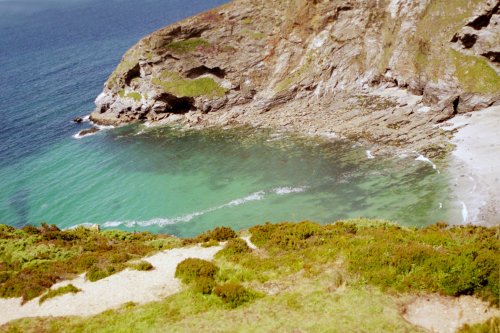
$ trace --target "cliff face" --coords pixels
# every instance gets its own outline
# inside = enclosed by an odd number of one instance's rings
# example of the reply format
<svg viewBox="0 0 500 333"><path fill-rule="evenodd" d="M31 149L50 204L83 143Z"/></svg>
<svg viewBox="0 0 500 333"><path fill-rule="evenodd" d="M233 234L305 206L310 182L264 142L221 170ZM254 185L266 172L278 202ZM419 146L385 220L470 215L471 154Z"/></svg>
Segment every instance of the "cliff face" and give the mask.
<svg viewBox="0 0 500 333"><path fill-rule="evenodd" d="M157 31L143 39L128 51L96 100L96 109L90 117L95 123L116 124L140 121L181 124L190 127L248 124L255 126L269 126L310 133L336 135L418 150L432 155L444 149L441 132L434 124L447 120L455 114L478 110L500 101L500 19L499 2L490 0L323 0L236 0L231 3Z"/></svg>

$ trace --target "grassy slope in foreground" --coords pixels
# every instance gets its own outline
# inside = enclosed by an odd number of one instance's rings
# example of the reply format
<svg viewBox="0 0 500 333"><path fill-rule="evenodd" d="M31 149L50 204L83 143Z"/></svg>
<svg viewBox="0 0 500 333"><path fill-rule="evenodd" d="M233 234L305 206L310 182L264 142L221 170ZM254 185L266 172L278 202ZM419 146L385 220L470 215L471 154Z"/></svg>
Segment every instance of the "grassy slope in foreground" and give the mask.
<svg viewBox="0 0 500 333"><path fill-rule="evenodd" d="M229 284L239 284L252 295L235 309L210 290L200 290L195 283L182 292L164 300L139 306L132 304L88 318L46 319L23 319L3 327L7 331L80 331L85 332L106 331L161 331L168 327L170 331L243 331L251 329L259 331L290 331L297 328L309 331L358 331L362 329L372 332L393 331L420 331L403 320L399 312L399 302L409 294L435 292L447 295L473 294L498 305L499 299L498 227L490 228L467 226L446 227L440 224L422 229L408 229L391 224L360 220L354 220L322 226L311 222L270 224L251 228L252 240L260 249L252 251L238 242L232 242L216 256L217 271L210 289ZM183 243L211 242L214 232ZM7 242L6 234L13 233L21 237L32 237L22 231L10 229L1 236ZM134 234L120 233L124 239L115 242L125 242Z"/></svg>

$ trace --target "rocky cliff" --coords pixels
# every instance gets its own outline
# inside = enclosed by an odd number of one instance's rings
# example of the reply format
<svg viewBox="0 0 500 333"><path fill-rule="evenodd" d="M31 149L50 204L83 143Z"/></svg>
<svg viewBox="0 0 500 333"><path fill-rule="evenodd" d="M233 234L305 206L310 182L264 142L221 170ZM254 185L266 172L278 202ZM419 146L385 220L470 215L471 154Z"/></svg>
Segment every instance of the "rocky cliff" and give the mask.
<svg viewBox="0 0 500 333"><path fill-rule="evenodd" d="M193 127L250 125L365 140L387 146L402 147L434 156L446 148L443 131L436 125L458 114L479 110L500 102L500 2L488 0L235 0L228 4L157 31L141 40L127 52L96 100L96 109L90 117L95 123L110 125L140 121Z"/></svg>

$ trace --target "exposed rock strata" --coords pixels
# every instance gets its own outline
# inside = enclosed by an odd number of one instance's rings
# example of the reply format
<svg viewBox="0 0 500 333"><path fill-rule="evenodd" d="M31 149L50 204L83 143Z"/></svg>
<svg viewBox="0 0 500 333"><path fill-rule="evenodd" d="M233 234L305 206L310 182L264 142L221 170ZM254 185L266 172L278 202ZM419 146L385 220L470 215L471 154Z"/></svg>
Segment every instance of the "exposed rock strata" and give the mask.
<svg viewBox="0 0 500 333"><path fill-rule="evenodd" d="M435 125L460 113L478 110L500 102L499 32L499 2L489 0L392 0L324 1L316 0L272 1L236 0L231 3L157 31L143 39L127 52L96 101L97 108L90 117L95 123L106 125L141 121L182 124L189 127L202 127L214 125L230 126L244 124L276 127L316 134L327 134L362 139L381 144L418 150L432 156L445 149L442 133Z"/></svg>

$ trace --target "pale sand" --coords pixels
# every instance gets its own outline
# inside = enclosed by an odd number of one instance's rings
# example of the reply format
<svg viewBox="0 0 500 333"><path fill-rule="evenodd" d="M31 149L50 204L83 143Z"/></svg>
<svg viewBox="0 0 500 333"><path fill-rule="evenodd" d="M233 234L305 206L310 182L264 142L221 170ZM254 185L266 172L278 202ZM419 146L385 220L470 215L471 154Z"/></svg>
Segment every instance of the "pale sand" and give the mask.
<svg viewBox="0 0 500 333"><path fill-rule="evenodd" d="M435 295L418 297L409 302L404 308L404 318L412 324L425 328L431 332L442 333L452 333L456 331L465 324L473 324L483 322L492 317L500 315L500 310L489 307L489 304L471 296L462 296L458 298Z"/></svg>
<svg viewBox="0 0 500 333"><path fill-rule="evenodd" d="M500 225L500 106L495 106L481 111L455 117L451 122L452 126L445 129L459 129L452 140L456 147L450 167L454 178L453 182L456 204L460 207L461 215L454 218L465 223L488 225Z"/></svg>
<svg viewBox="0 0 500 333"><path fill-rule="evenodd" d="M61 282L51 288L54 289L71 283L82 291L75 294L67 294L50 299L39 305L39 298L34 299L21 306L21 298L0 299L0 326L12 320L27 317L52 316L87 316L97 314L109 309L118 307L128 302L145 303L161 299L179 291L181 287L181 282L174 278L175 270L178 263L187 258L196 258L211 260L218 251L222 249L222 246L218 246L206 248L197 246L193 247L168 250L143 259L153 264L154 269L150 271L137 271L128 269L101 280L94 282L86 281L82 275L73 280Z"/></svg>

